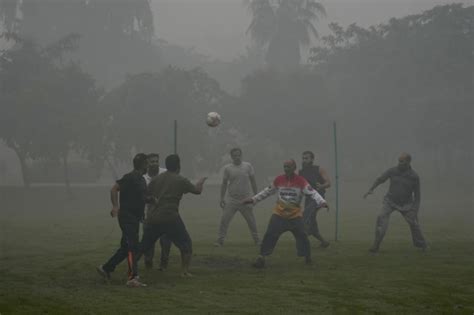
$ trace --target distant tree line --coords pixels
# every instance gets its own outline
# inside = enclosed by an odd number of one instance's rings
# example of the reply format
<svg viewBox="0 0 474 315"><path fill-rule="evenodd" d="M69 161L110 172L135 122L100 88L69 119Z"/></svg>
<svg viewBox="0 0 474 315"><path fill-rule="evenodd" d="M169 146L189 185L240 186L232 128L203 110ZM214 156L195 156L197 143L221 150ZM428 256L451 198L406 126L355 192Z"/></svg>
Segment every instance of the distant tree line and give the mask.
<svg viewBox="0 0 474 315"><path fill-rule="evenodd" d="M274 42L291 36L274 33L287 27L301 31L301 41L292 43L297 46L306 43L305 38L316 31L310 25L317 15L324 15L324 8L312 1L249 1L253 16L249 31L256 41L247 54L231 67L238 68L239 62L256 68L241 81L242 89L237 95L230 95L222 89L219 82L201 69L192 67L194 61L202 62L199 56L186 54L179 48L168 46L168 52L184 53L189 62L186 68L158 66L160 55L150 40L154 31L148 1L124 2L112 5L110 1L71 1L79 13L101 15L90 26L90 33L78 33L74 27L65 28L72 33L58 39L50 33L73 21L62 20L36 1L1 1L0 18L8 31L2 36L11 46L0 53L0 139L18 155L25 185L29 186L28 162L42 160L56 160L62 165L65 183L69 185L69 161L71 154L79 155L100 170L105 164L113 169L117 163L128 162L132 154L139 151L169 153L173 139L173 121L177 118L179 126L179 152L185 161L185 173L217 172L231 147L239 145L244 149L245 158L253 161L263 178L280 170L282 158L297 157L303 149L332 150L330 133L331 121L337 121L340 128L343 170L356 171L370 167L373 160L393 160L394 155L403 150L413 152L439 177L457 172L464 177L466 173L464 167L472 165L474 84L473 77L474 7L457 4L436 7L421 14L391 20L387 23L367 28L351 25L345 28L331 23L331 33L321 38L321 45L313 48L308 63L300 64L300 54L278 55L280 45ZM106 68L115 68L129 53L141 64L129 74L122 68L123 80L112 85L97 78L107 76ZM220 112L225 119L221 128L211 129L204 124L205 114L211 110ZM259 18L267 19L271 13L272 33L260 29ZM28 12L40 8L48 18L44 26L37 15L28 16ZM128 51L135 39L142 44L136 47L146 58ZM105 54L87 57L86 49L103 49ZM291 12L303 12L307 19L289 18ZM278 23L279 15L291 20ZM268 3L272 11L260 11ZM37 31L33 38L26 35ZM288 23L297 20L300 24Z"/></svg>

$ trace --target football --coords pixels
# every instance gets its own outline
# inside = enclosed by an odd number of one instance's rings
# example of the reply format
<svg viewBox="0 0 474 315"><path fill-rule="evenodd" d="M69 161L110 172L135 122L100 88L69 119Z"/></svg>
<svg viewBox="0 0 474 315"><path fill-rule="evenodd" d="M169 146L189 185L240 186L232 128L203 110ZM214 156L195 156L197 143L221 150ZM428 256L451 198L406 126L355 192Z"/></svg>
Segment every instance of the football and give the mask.
<svg viewBox="0 0 474 315"><path fill-rule="evenodd" d="M221 121L221 115L216 112L209 112L207 115L206 120L206 124L211 127L215 127L219 125Z"/></svg>

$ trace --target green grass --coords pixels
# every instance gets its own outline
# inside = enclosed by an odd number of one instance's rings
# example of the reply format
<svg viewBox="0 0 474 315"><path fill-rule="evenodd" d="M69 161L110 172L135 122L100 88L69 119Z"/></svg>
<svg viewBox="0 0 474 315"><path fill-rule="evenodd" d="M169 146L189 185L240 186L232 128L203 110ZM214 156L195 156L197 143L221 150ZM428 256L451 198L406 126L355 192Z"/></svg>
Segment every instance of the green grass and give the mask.
<svg viewBox="0 0 474 315"><path fill-rule="evenodd" d="M71 202L64 197L62 188L33 188L29 193L17 188L0 188L0 239L0 314L172 314L266 314L331 313L364 314L369 313L474 314L474 243L472 197L439 198L436 189L424 194L421 222L424 233L431 244L431 252L421 253L412 246L408 227L399 214L394 214L380 254L375 257L367 254L373 235L375 217L381 203L382 188L372 200L362 201L355 185L348 185L341 203L340 241L323 250L312 238L314 266L306 266L295 254L294 241L290 234L282 236L265 270L254 270L250 265L257 252L241 216L234 217L225 247L215 249L212 245L215 238L220 212L215 205L217 189L208 189L204 196L185 196L182 209L182 215L194 242L194 255L192 265L193 278L180 278L179 273L179 256L176 247L172 249L170 268L166 272L141 270L141 278L150 286L142 289L129 289L125 287L126 275L126 261L118 267L110 284L105 284L94 271L95 267L105 261L117 248L120 236L118 225L108 215L109 208L107 188L76 189L75 199ZM271 214L273 199L255 207L259 229L262 235ZM334 238L334 212L321 212L319 216L322 233L330 239ZM213 203L203 201L206 197L213 198Z"/></svg>

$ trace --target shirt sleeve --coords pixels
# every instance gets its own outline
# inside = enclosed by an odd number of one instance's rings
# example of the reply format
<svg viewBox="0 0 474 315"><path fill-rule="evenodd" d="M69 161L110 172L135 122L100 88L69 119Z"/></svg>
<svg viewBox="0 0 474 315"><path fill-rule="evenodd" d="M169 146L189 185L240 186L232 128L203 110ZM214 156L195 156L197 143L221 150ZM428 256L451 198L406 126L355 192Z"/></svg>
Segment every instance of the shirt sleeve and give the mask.
<svg viewBox="0 0 474 315"><path fill-rule="evenodd" d="M302 190L304 194L312 198L316 202L318 206L322 206L322 204L326 203L326 201L307 181L304 182L303 190Z"/></svg>
<svg viewBox="0 0 474 315"><path fill-rule="evenodd" d="M189 181L189 179L185 178L184 178L182 183L183 187L183 194L191 192L196 192L196 186Z"/></svg>
<svg viewBox="0 0 474 315"><path fill-rule="evenodd" d="M274 182L272 184L264 189L253 197L251 198L253 199L255 203L259 202L276 193L277 192L277 188Z"/></svg>
<svg viewBox="0 0 474 315"><path fill-rule="evenodd" d="M253 167L249 162L248 164L249 172L249 176L255 176L255 172Z"/></svg>

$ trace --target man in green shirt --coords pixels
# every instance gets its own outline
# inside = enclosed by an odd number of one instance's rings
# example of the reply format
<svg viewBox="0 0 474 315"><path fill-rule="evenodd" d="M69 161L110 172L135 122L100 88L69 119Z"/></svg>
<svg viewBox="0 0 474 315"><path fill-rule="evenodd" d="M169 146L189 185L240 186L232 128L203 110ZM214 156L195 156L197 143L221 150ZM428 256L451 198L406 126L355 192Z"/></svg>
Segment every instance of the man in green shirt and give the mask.
<svg viewBox="0 0 474 315"><path fill-rule="evenodd" d="M190 264L192 252L192 241L179 214L179 203L184 193L201 194L206 177L200 179L196 184L192 184L188 179L180 175L180 159L178 155L174 154L168 156L165 161L167 172L163 173L152 179L148 187L149 192L154 199L154 204L149 211L146 220L141 245L142 252L147 252L155 243L157 239L164 235L178 247L181 253L182 265L182 276L191 276L188 270Z"/></svg>

